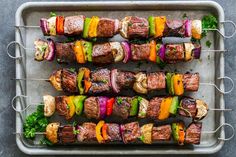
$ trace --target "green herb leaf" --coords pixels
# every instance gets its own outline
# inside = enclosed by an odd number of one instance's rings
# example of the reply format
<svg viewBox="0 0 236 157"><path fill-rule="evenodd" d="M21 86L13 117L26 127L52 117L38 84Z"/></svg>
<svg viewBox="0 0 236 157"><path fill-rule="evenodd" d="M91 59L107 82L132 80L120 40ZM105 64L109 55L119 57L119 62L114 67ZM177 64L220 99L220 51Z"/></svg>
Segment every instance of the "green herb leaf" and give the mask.
<svg viewBox="0 0 236 157"><path fill-rule="evenodd" d="M188 17L186 13L184 13L182 17L183 18L187 18Z"/></svg>
<svg viewBox="0 0 236 157"><path fill-rule="evenodd" d="M216 29L218 25L218 21L216 17L211 14L207 15L202 18L202 28L204 29ZM202 38L206 36L207 32L208 31L204 30L202 33Z"/></svg>
<svg viewBox="0 0 236 157"><path fill-rule="evenodd" d="M206 43L205 43L208 48L210 48L212 43L208 40L207 39Z"/></svg>
<svg viewBox="0 0 236 157"><path fill-rule="evenodd" d="M74 135L76 135L80 133L80 130L78 130L74 129L73 132Z"/></svg>
<svg viewBox="0 0 236 157"><path fill-rule="evenodd" d="M50 17L55 17L56 15L56 13L54 12L50 12Z"/></svg>
<svg viewBox="0 0 236 157"><path fill-rule="evenodd" d="M44 137L40 140L40 144L43 145L52 146L54 144L50 141L45 137Z"/></svg>
<svg viewBox="0 0 236 157"><path fill-rule="evenodd" d="M117 97L117 103L120 104L122 103L122 98L121 97Z"/></svg>
<svg viewBox="0 0 236 157"><path fill-rule="evenodd" d="M144 135L142 135L138 138L142 141L144 140Z"/></svg>

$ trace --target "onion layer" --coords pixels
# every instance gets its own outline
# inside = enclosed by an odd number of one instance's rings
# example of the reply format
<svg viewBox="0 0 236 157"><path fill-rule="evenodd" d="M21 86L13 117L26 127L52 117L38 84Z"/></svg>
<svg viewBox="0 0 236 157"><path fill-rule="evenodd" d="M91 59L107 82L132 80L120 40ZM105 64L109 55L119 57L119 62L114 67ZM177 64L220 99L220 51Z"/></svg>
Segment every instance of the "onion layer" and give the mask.
<svg viewBox="0 0 236 157"><path fill-rule="evenodd" d="M102 96L101 95L98 99L100 110L100 118L103 119L105 118L106 114L106 107L107 109L106 105L108 100L108 97Z"/></svg>
<svg viewBox="0 0 236 157"><path fill-rule="evenodd" d="M123 62L126 63L131 59L131 49L129 43L125 41L121 42L121 43L125 56Z"/></svg>

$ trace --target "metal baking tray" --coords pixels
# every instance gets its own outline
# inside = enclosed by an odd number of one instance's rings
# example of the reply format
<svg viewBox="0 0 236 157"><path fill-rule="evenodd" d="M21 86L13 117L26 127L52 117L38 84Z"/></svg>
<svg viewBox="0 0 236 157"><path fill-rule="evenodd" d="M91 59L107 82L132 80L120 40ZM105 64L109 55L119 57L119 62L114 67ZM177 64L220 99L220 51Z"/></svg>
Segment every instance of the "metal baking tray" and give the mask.
<svg viewBox="0 0 236 157"><path fill-rule="evenodd" d="M119 2L115 1L113 2L31 2L21 5L17 10L15 18L16 25L38 25L40 17L48 17L50 12L53 11L63 15L68 15L83 14L87 16L95 15L121 19L123 17L129 15L135 15L145 17L152 15L164 15L168 18L181 18L185 12L191 19L200 19L204 15L211 13L218 17L219 21L224 21L224 12L221 6L215 2L197 1L167 1L163 2L151 1L133 1ZM144 145L140 144L132 145L122 145L116 144L106 145L92 144L94 145L85 144L65 146L57 146L53 147L41 146L37 144L37 139L35 143L28 141L18 134L16 136L16 142L20 150L27 154L55 154L87 154L91 155L108 154L118 154L123 155L134 154L211 154L217 152L222 148L224 141L217 138L225 138L225 132L223 127L218 133L210 135L202 135L200 145L194 145L178 146L172 142L168 143L158 143L151 145ZM203 52L200 60L195 60L190 63L182 63L172 66L168 66L163 70L184 72L188 71L195 72L199 72L201 77L201 82L209 82L214 83L223 90L225 81L216 79L224 74L224 53ZM30 49L25 50L16 45L15 51L16 59L16 78L47 78L51 72L62 66L52 63L48 63L44 62L38 63L33 59L34 53ZM16 95L26 95L31 99L16 100L16 108L20 108L31 102L41 102L41 97L45 94L58 95L63 93L57 93L47 82L27 81L17 81L16 82ZM207 102L210 108L225 108L224 100L224 96L215 90L215 88L210 86L201 86L197 93L187 93L187 95L202 99ZM38 38L44 38L39 28L23 28L15 30L15 35L16 41L29 48L33 48L33 41ZM203 131L209 131L214 130L219 126L225 122L224 112L210 112L203 121ZM144 70L149 71L160 70L155 64L147 63L143 63L139 68L136 63L130 63L125 65L119 64L109 65L108 68L116 67L121 69L134 70ZM223 38L214 32L209 32L207 38L208 40L212 41L212 45L210 49L215 49L224 50L224 45ZM23 121L26 115L30 114L36 108L32 107L22 114L16 113L16 132L23 132ZM224 26L219 24L219 31L224 32ZM57 115L50 120L52 121L57 119L63 122ZM207 49L204 44L206 39L202 40L203 49ZM118 35L113 40L123 40ZM156 122L157 125L166 122ZM80 65L72 65L77 68Z"/></svg>

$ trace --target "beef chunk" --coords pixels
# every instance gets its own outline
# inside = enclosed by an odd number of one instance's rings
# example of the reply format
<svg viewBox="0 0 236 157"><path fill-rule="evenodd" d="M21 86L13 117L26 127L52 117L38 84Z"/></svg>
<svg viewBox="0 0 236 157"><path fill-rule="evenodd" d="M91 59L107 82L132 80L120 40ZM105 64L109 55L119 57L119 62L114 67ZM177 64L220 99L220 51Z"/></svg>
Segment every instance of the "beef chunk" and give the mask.
<svg viewBox="0 0 236 157"><path fill-rule="evenodd" d="M180 61L184 60L184 49L183 44L167 44L166 47L165 60L170 63L178 61Z"/></svg>
<svg viewBox="0 0 236 157"><path fill-rule="evenodd" d="M112 63L114 59L113 60L113 56L111 46L108 42L105 43L97 44L96 43L93 47L92 57L93 63L98 64L105 64Z"/></svg>
<svg viewBox="0 0 236 157"><path fill-rule="evenodd" d="M171 126L169 125L162 125L164 126L154 127L153 126L152 136L152 140L155 141L169 141L171 138L172 133L171 128Z"/></svg>
<svg viewBox="0 0 236 157"><path fill-rule="evenodd" d="M112 123L106 123L107 127L108 125L107 132L109 140L108 138L108 140L111 141L121 141L121 139L120 128L118 124Z"/></svg>
<svg viewBox="0 0 236 157"><path fill-rule="evenodd" d="M82 142L83 141L96 141L96 124L91 122L86 122L82 124L83 125L78 127L78 132L79 130L77 137L78 141Z"/></svg>
<svg viewBox="0 0 236 157"><path fill-rule="evenodd" d="M169 36L180 37L184 37L185 33L185 25L183 20L167 20L166 23L164 31L164 36Z"/></svg>
<svg viewBox="0 0 236 157"><path fill-rule="evenodd" d="M190 113L192 118L193 117L194 118L197 112L196 104L196 100L188 97L183 97L185 98L182 98L180 105L181 108L179 108L179 111L178 109L180 115L187 117L190 117L190 115ZM181 109L182 107L184 109Z"/></svg>
<svg viewBox="0 0 236 157"><path fill-rule="evenodd" d="M200 144L201 135L202 123L198 122L199 123L191 123L187 129L186 130L185 142L189 144Z"/></svg>
<svg viewBox="0 0 236 157"><path fill-rule="evenodd" d="M63 69L62 70L61 76L62 84L62 88L64 92L74 93L78 91L77 84L77 73L71 70L65 68Z"/></svg>
<svg viewBox="0 0 236 157"><path fill-rule="evenodd" d="M69 111L66 99L68 97L64 96L56 96L55 99L57 113L62 116L68 117L69 115Z"/></svg>
<svg viewBox="0 0 236 157"><path fill-rule="evenodd" d="M98 101L98 97L91 97L87 98L84 102L84 112L87 117L88 118L92 118L99 119L100 115L100 109Z"/></svg>
<svg viewBox="0 0 236 157"><path fill-rule="evenodd" d="M70 63L76 61L76 59L73 48L74 44L75 43L59 43L57 42L55 43L56 47L56 56L57 62L62 63Z"/></svg>
<svg viewBox="0 0 236 157"><path fill-rule="evenodd" d="M132 87L135 81L135 77L133 76L136 75L132 72L125 71L125 72L122 71L118 71L117 75L116 79L117 77L117 84L121 87Z"/></svg>
<svg viewBox="0 0 236 157"><path fill-rule="evenodd" d="M147 113L147 117L154 119L157 119L158 115L159 117L160 110L160 106L163 99L164 98L156 97L152 99L151 99L148 106Z"/></svg>
<svg viewBox="0 0 236 157"><path fill-rule="evenodd" d="M123 142L126 144L129 143L137 141L137 140L141 135L140 126L139 128L139 123L137 122L132 122L130 123L126 123L128 124L121 125L122 135Z"/></svg>
<svg viewBox="0 0 236 157"><path fill-rule="evenodd" d="M127 34L128 38L148 38L149 28L149 24L147 20L147 19L135 16L131 16L133 17L130 17L128 24L128 30Z"/></svg>
<svg viewBox="0 0 236 157"><path fill-rule="evenodd" d="M132 98L130 97L116 97L115 103L113 105L113 112L112 114L116 116L121 117L123 119L127 119L129 115L129 111L131 106L131 102Z"/></svg>
<svg viewBox="0 0 236 157"><path fill-rule="evenodd" d="M164 72L152 72L154 73L149 73L147 76L148 91L149 90L156 90L165 89L166 85L165 79L165 75Z"/></svg>
<svg viewBox="0 0 236 157"><path fill-rule="evenodd" d="M131 44L131 50L132 56L132 60L147 60L150 54L150 44L148 43L146 44Z"/></svg>
<svg viewBox="0 0 236 157"><path fill-rule="evenodd" d="M189 74L191 73L187 73L183 75L183 81L184 87L186 91L198 91L199 85L199 80L200 76L199 78L199 73Z"/></svg>
<svg viewBox="0 0 236 157"><path fill-rule="evenodd" d="M64 33L67 35L79 35L83 32L84 22L85 17L83 15L79 15L77 16L69 16L65 17L64 26Z"/></svg>
<svg viewBox="0 0 236 157"><path fill-rule="evenodd" d="M61 143L64 144L74 143L75 141L74 127L73 126L65 125L67 126L63 126L62 128L59 128L59 138Z"/></svg>
<svg viewBox="0 0 236 157"><path fill-rule="evenodd" d="M115 33L115 20L107 18L101 18L99 21L97 28L97 37L112 37Z"/></svg>

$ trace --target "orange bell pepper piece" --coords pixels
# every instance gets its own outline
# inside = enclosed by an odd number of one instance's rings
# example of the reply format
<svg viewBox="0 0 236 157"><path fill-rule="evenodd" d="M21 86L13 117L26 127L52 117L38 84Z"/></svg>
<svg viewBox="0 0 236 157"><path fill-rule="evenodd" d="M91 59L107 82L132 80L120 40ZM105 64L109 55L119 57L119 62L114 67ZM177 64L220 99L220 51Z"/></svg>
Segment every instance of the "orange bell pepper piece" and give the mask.
<svg viewBox="0 0 236 157"><path fill-rule="evenodd" d="M185 133L183 123L179 123L178 125L179 129L178 136L179 134L179 138L178 142L181 146L184 142L185 138Z"/></svg>
<svg viewBox="0 0 236 157"><path fill-rule="evenodd" d="M75 96L68 96L70 97L66 97L66 100L69 112L69 116L66 116L66 119L71 119L75 113L75 106L73 101L74 97Z"/></svg>
<svg viewBox="0 0 236 157"><path fill-rule="evenodd" d="M104 140L108 140L108 136L107 131L108 127L105 123L102 127L102 135L104 139Z"/></svg>
<svg viewBox="0 0 236 157"><path fill-rule="evenodd" d="M166 17L165 16L161 16L159 17L155 17L155 23L156 35L153 37L158 38L159 38L163 36L163 32L164 32L166 21Z"/></svg>
<svg viewBox="0 0 236 157"><path fill-rule="evenodd" d="M82 45L81 42L82 41L76 41L74 47L74 51L76 58L77 62L80 63L85 63L85 58Z"/></svg>
<svg viewBox="0 0 236 157"><path fill-rule="evenodd" d="M97 28L99 21L99 17L95 16L94 15L91 19L89 27L89 30L88 35L90 38L97 37Z"/></svg>
<svg viewBox="0 0 236 157"><path fill-rule="evenodd" d="M158 119L161 120L167 119L170 115L169 111L172 101L172 97L166 97L168 98L164 98L161 103L160 109L160 113Z"/></svg>
<svg viewBox="0 0 236 157"><path fill-rule="evenodd" d="M152 40L150 43L150 51L149 60L153 62L156 62L157 55L156 48L156 44L155 40Z"/></svg>
<svg viewBox="0 0 236 157"><path fill-rule="evenodd" d="M101 122L100 120L96 126L96 136L98 143L103 143L104 141L104 139L102 135L101 134L101 130L103 126L105 123L106 122L102 120Z"/></svg>
<svg viewBox="0 0 236 157"><path fill-rule="evenodd" d="M174 91L175 95L179 95L177 96L183 95L184 91L184 87L182 79L184 77L180 74L173 74L175 75L171 77L173 77L174 87Z"/></svg>
<svg viewBox="0 0 236 157"><path fill-rule="evenodd" d="M92 85L92 82L90 80L90 70L87 68L83 69L85 70L84 73L84 81L85 89L85 93L87 93Z"/></svg>

